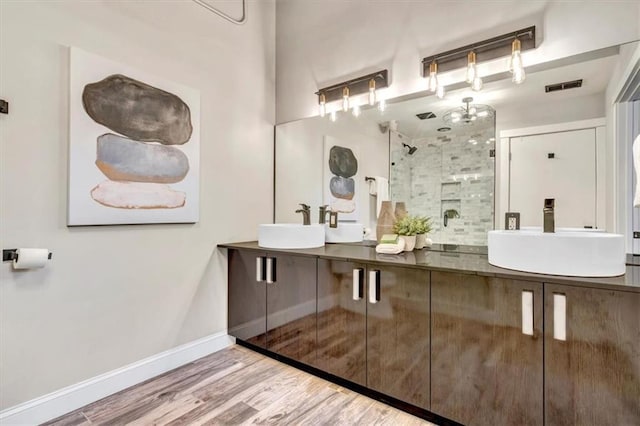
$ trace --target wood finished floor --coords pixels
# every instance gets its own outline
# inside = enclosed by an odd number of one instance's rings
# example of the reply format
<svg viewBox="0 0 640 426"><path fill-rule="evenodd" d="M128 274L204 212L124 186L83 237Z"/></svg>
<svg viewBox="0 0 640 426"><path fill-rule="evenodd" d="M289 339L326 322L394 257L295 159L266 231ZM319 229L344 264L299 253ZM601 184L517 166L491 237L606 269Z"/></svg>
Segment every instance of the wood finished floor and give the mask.
<svg viewBox="0 0 640 426"><path fill-rule="evenodd" d="M430 425L430 423L369 398L239 346L235 345L110 396L46 423L46 425L201 425L272 424L317 425Z"/></svg>

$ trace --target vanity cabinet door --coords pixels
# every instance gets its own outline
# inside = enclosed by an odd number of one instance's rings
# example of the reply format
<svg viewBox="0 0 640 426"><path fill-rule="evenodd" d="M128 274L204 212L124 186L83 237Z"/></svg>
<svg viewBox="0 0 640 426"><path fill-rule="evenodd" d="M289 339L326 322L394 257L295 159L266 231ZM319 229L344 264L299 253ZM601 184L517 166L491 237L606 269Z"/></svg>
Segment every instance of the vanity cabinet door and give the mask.
<svg viewBox="0 0 640 426"><path fill-rule="evenodd" d="M545 416L547 425L640 425L640 294L629 292L545 284Z"/></svg>
<svg viewBox="0 0 640 426"><path fill-rule="evenodd" d="M370 264L367 269L368 290L366 295L367 303L367 387L422 408L429 409L430 358L429 271L400 267L384 267Z"/></svg>
<svg viewBox="0 0 640 426"><path fill-rule="evenodd" d="M267 349L273 352L310 365L314 365L316 354L316 265L317 259L313 257L277 254L271 252L267 254L266 275L267 313L266 324L267 334L266 345Z"/></svg>
<svg viewBox="0 0 640 426"><path fill-rule="evenodd" d="M317 318L318 323L317 360L317 366L322 370L366 387L366 283L365 274L366 270L364 265L351 262L325 259L318 259L318 295Z"/></svg>
<svg viewBox="0 0 640 426"><path fill-rule="evenodd" d="M543 334L542 283L520 281L454 273L431 271L432 348L431 411L466 425L543 425Z"/></svg>
<svg viewBox="0 0 640 426"><path fill-rule="evenodd" d="M266 253L252 250L246 250L228 249L228 334L262 348L266 348L266 286L264 280L264 272Z"/></svg>

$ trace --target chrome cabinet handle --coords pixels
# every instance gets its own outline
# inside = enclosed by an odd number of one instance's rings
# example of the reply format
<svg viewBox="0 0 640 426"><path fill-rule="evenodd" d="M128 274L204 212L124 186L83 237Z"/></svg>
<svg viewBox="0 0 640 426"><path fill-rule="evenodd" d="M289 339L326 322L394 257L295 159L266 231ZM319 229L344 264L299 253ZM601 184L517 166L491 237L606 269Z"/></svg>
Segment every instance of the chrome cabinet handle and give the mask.
<svg viewBox="0 0 640 426"><path fill-rule="evenodd" d="M562 341L566 341L566 295L557 293L553 293L553 335L554 339Z"/></svg>
<svg viewBox="0 0 640 426"><path fill-rule="evenodd" d="M266 281L268 284L272 284L276 282L276 259L274 258L267 257L266 260Z"/></svg>
<svg viewBox="0 0 640 426"><path fill-rule="evenodd" d="M256 258L256 282L261 282L265 280L264 267L264 262L265 258L260 256Z"/></svg>
<svg viewBox="0 0 640 426"><path fill-rule="evenodd" d="M373 304L377 303L380 299L380 270L371 270L369 273L369 303Z"/></svg>
<svg viewBox="0 0 640 426"><path fill-rule="evenodd" d="M361 268L353 268L353 281L352 296L353 300L360 300L363 298L364 276L364 270Z"/></svg>
<svg viewBox="0 0 640 426"><path fill-rule="evenodd" d="M533 291L529 290L522 290L522 334L533 336L534 334L534 323L533 300Z"/></svg>

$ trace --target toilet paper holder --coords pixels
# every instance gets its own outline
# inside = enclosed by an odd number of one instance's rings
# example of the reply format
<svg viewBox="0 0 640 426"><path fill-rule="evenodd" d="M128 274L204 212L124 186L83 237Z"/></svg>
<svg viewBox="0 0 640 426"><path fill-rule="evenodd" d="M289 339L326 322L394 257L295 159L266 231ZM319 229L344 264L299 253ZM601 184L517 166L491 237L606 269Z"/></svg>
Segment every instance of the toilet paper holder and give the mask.
<svg viewBox="0 0 640 426"><path fill-rule="evenodd" d="M18 256L17 251L17 249L3 249L2 254L2 261L4 262L17 260ZM52 259L52 254L50 251L48 254L48 260Z"/></svg>

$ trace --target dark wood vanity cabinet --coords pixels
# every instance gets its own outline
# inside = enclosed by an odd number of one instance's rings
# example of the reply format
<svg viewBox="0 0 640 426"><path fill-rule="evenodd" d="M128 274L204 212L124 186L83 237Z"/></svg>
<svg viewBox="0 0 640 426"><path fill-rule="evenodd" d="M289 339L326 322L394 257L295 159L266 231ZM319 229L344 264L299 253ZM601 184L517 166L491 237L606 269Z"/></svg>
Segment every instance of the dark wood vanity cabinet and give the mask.
<svg viewBox="0 0 640 426"><path fill-rule="evenodd" d="M587 283L556 284L460 272L436 270L401 265L246 249L229 248L229 333L243 341L306 364L452 420L469 425L640 425L640 292L594 288Z"/></svg>
<svg viewBox="0 0 640 426"><path fill-rule="evenodd" d="M229 334L242 340L273 352L310 365L314 365L316 354L316 257L285 255L275 253L229 249L228 255L229 275L229 299L228 324Z"/></svg>
<svg viewBox="0 0 640 426"><path fill-rule="evenodd" d="M367 302L364 296L366 290L365 265L346 261L318 259L318 288L317 321L318 328L317 351L317 365L320 369L366 387L366 314Z"/></svg>
<svg viewBox="0 0 640 426"><path fill-rule="evenodd" d="M429 356L429 272L424 270L363 264L336 260L318 259L318 367L335 375L420 407L429 409L429 377L430 373Z"/></svg>
<svg viewBox="0 0 640 426"><path fill-rule="evenodd" d="M448 418L467 425L543 425L543 283L445 272L431 271L431 411Z"/></svg>
<svg viewBox="0 0 640 426"><path fill-rule="evenodd" d="M429 271L401 267L377 266L368 266L367 343L367 386L370 388L425 409L430 409L429 396L430 370L429 354L430 344L430 313L429 300L430 288ZM372 302L377 298L376 304Z"/></svg>
<svg viewBox="0 0 640 426"><path fill-rule="evenodd" d="M550 284L545 284L545 419L547 425L640 425L640 293Z"/></svg>

